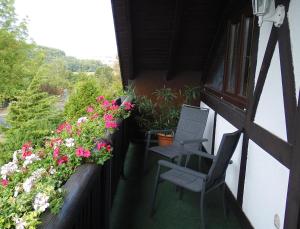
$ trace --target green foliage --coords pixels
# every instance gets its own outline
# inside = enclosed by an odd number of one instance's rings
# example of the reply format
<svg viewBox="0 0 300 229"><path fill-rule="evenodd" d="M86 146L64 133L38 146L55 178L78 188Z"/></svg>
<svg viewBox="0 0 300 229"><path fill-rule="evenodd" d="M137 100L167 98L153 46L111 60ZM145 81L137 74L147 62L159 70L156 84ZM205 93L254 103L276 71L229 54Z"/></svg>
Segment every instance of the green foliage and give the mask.
<svg viewBox="0 0 300 229"><path fill-rule="evenodd" d="M57 124L57 123L61 121L62 117L54 106L56 99L55 97L50 97L46 92L41 92L40 87L39 79L40 78L36 77L26 91L13 102L10 105L7 120L9 127L5 132L5 143L3 146L4 151L10 151L14 150L18 148L26 141L30 141L36 145L42 146L44 141L44 137L50 134Z"/></svg>
<svg viewBox="0 0 300 229"><path fill-rule="evenodd" d="M64 112L65 116L69 119L76 119L82 116L86 113L86 107L90 105L96 104L96 100L95 98L100 94L100 89L97 85L97 83L95 79L86 79L88 80L78 82L76 86L75 87L74 92L71 94L67 103L65 106L65 110Z"/></svg>
<svg viewBox="0 0 300 229"><path fill-rule="evenodd" d="M68 71L75 72L96 72L96 68L107 67L102 62L98 60L78 59L74 57L68 56L67 57L64 51L58 49L41 46L37 46L38 50L43 52L45 56L45 63L50 63L58 60L64 62L65 66Z"/></svg>
<svg viewBox="0 0 300 229"><path fill-rule="evenodd" d="M14 34L10 33L3 29L0 29L0 58L1 62L0 67L0 100L10 99L17 95L28 86L28 84L31 80L33 74L32 71L34 66L33 66L28 58L31 46L22 41L17 40Z"/></svg>
<svg viewBox="0 0 300 229"><path fill-rule="evenodd" d="M95 76L100 79L104 79L109 82L110 82L114 79L113 78L114 73L112 68L108 66L104 65L104 66L99 67L96 69Z"/></svg>
<svg viewBox="0 0 300 229"><path fill-rule="evenodd" d="M107 140L103 139L107 133L113 132L115 128L105 126L107 120L115 122L118 120L122 120L130 115L130 110L126 106L116 107L112 101L108 101L103 98L89 113L85 113L85 119L77 120L59 125L54 134L50 137L43 147L35 146L27 143L23 145L21 150L14 152L12 161L0 168L7 167L11 169L3 169L5 177L0 183L0 224L2 229L21 228L21 223L27 228L37 228L40 223L40 216L48 207L54 214L58 213L62 206L65 192L61 187L75 171L78 166L85 163L91 163L102 164L112 157L112 148L110 144ZM104 115L108 117L106 121L103 119ZM34 200L38 197L38 203ZM35 88L34 84L30 86ZM7 182L4 185L3 181Z"/></svg>
<svg viewBox="0 0 300 229"><path fill-rule="evenodd" d="M133 97L136 104L137 113L135 114L135 118L139 126L146 129L175 129L177 125L179 119L180 113L180 105L179 101L183 101L187 104L192 104L195 100L199 98L200 94L200 88L198 87L185 86L182 94L181 90L175 91L173 89L164 87L164 88L153 91L154 102L149 98L145 96L137 96L132 86L127 89L127 93Z"/></svg>

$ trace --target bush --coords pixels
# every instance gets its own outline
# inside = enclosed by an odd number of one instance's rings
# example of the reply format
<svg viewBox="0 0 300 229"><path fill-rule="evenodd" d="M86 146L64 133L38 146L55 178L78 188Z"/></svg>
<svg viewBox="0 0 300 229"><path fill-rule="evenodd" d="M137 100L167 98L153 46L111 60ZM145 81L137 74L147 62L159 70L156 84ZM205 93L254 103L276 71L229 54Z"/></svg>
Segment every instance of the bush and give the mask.
<svg viewBox="0 0 300 229"><path fill-rule="evenodd" d="M70 96L68 101L65 106L65 110L64 113L67 118L73 120L78 118L82 116L86 113L86 107L90 105L96 104L96 100L95 98L101 93L100 89L97 85L97 84L96 80L90 79L86 79L88 80L78 82L75 87L73 92Z"/></svg>
<svg viewBox="0 0 300 229"><path fill-rule="evenodd" d="M2 155L0 160L5 161L6 157L4 152L11 152L20 148L25 141L29 141L35 145L42 146L44 141L44 137L49 135L51 132L62 119L62 115L55 108L56 98L40 91L39 78L35 78L23 95L17 98L17 101L12 102L9 107L9 112L7 116L7 122L9 127L5 130L5 141L1 147Z"/></svg>

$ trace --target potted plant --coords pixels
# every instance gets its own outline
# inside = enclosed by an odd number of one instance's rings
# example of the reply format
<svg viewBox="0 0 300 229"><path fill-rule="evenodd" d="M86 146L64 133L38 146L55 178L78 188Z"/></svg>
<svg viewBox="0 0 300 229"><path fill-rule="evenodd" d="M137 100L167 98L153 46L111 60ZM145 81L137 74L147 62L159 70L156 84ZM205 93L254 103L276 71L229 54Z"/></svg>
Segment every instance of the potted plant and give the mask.
<svg viewBox="0 0 300 229"><path fill-rule="evenodd" d="M154 120L152 129L161 130L170 130L170 132L161 132L157 133L158 141L159 145L162 146L168 145L173 143L173 139L174 131L177 125L180 113L180 107L175 101L177 97L177 93L176 93L170 88L164 88L156 90L153 94L156 98L156 102L154 105Z"/></svg>
<svg viewBox="0 0 300 229"><path fill-rule="evenodd" d="M162 89L158 89L153 92L153 99L146 96L137 96L133 88L134 87L129 87L128 92L133 98L136 105L133 114L134 119L140 129L142 133L141 135L144 140L145 133L149 130L170 130L169 132L159 133L157 135L158 141L160 145L164 145L171 144L173 141L174 130L176 129L178 122L180 114L181 103L192 104L196 102L200 95L200 87L193 87L185 85L183 91L179 90L175 91L176 90L170 88L164 87Z"/></svg>

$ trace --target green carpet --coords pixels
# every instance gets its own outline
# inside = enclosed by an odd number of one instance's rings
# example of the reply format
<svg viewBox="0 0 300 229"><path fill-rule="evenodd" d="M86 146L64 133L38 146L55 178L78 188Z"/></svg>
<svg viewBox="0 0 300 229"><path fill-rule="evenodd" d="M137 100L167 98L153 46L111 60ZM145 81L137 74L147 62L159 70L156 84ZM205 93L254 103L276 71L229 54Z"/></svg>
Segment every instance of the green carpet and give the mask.
<svg viewBox="0 0 300 229"><path fill-rule="evenodd" d="M175 186L167 182L160 183L159 187L156 205L156 212L153 218L149 217L150 208L157 166L156 165L159 157L152 153L149 158L149 170L144 176L142 171L143 161L143 145L131 144L127 156L125 164L125 173L128 180L120 180L115 198L113 204L111 223L111 229L196 229L200 228L199 194L187 191L184 192L183 200L179 200L179 192L175 192ZM218 189L206 195L205 210L205 216L207 229L236 229L241 228L235 216L229 211L228 218L224 217L221 198L221 191Z"/></svg>

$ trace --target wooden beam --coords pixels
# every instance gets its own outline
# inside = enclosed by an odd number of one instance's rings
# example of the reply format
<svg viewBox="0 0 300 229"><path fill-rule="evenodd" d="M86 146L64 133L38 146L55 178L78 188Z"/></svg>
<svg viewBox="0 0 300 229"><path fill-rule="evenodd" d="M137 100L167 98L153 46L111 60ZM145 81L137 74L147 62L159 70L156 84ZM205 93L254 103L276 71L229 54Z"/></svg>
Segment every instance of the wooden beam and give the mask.
<svg viewBox="0 0 300 229"><path fill-rule="evenodd" d="M237 199L238 203L242 209L244 190L245 178L246 172L247 160L248 152L248 148L249 138L246 133L244 133L243 138L242 147L241 158L239 176L238 186Z"/></svg>
<svg viewBox="0 0 300 229"><path fill-rule="evenodd" d="M295 80L293 64L293 60L291 48L290 33L288 22L288 17L285 17L284 23L282 25L279 29L278 33L278 37L279 49L280 59L282 82L283 96L285 112L286 126L287 137L289 144L294 142L293 136L294 138L294 123L295 119L294 117L297 109L296 92Z"/></svg>
<svg viewBox="0 0 300 229"><path fill-rule="evenodd" d="M176 60L176 56L179 39L179 34L180 34L183 11L183 0L176 0L174 14L172 34L171 36L169 49L168 66L167 72L166 75L166 80L171 80L174 76L175 72Z"/></svg>
<svg viewBox="0 0 300 229"><path fill-rule="evenodd" d="M115 30L117 47L118 49L119 62L123 86L128 85L128 80L132 80L135 78L133 62L134 62L133 57L132 31L132 26L130 8L130 0L111 0Z"/></svg>
<svg viewBox="0 0 300 229"><path fill-rule="evenodd" d="M292 148L291 144L288 143L270 132L262 127L252 122L246 122L246 116L245 112L241 110L221 99L204 91L201 95L201 100L223 117L234 126L239 129L244 129L249 138L272 156L281 163L288 168L290 168L291 160Z"/></svg>
<svg viewBox="0 0 300 229"><path fill-rule="evenodd" d="M300 168L299 164L300 162L300 140L299 142L300 136L300 98L298 101L298 105L295 116L294 137L294 143L290 170L289 179L287 198L285 214L284 225L284 229L295 229L299 228L300 224L299 214L300 204ZM300 91L299 93L299 99L300 97Z"/></svg>
<svg viewBox="0 0 300 229"><path fill-rule="evenodd" d="M254 92L253 98L251 100L250 98L250 103L248 107L251 111L249 115L250 115L250 121L253 121L255 117L257 108L259 101L264 85L267 75L271 62L274 52L278 38L277 33L277 28L273 26L270 36L266 49L262 63L258 78Z"/></svg>
<svg viewBox="0 0 300 229"><path fill-rule="evenodd" d="M229 103L208 92L205 88L204 90L201 94L201 100L209 106L219 114L227 120L238 129L242 129L244 128L245 118L245 113L244 111Z"/></svg>
<svg viewBox="0 0 300 229"><path fill-rule="evenodd" d="M251 140L254 142L273 157L282 164L288 168L290 168L291 163L292 147L292 146L285 141L275 135L267 130L258 125L254 123L250 123L252 124L247 128L246 127L246 132Z"/></svg>

